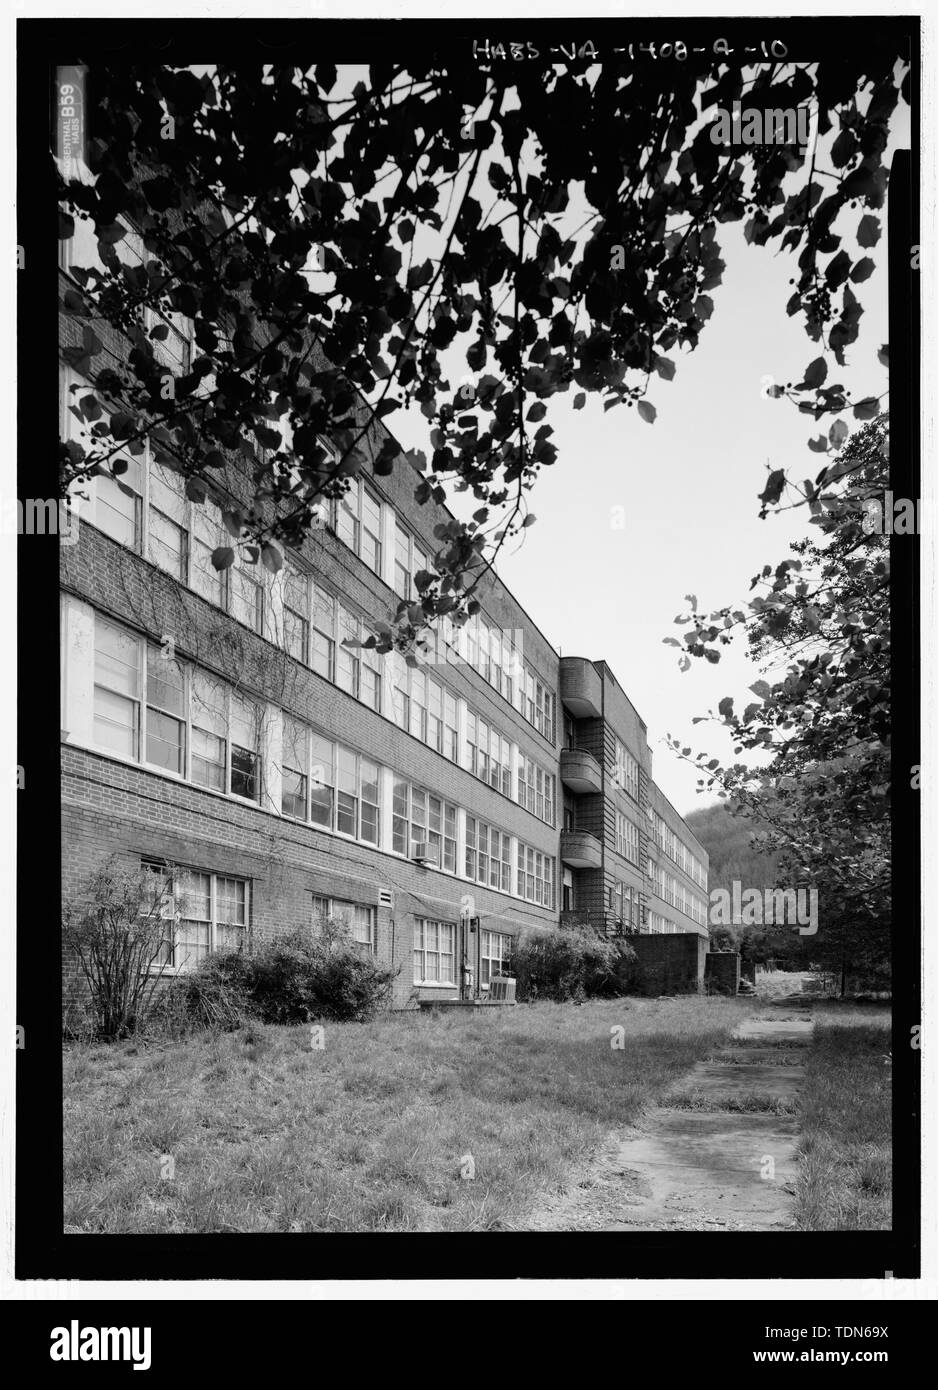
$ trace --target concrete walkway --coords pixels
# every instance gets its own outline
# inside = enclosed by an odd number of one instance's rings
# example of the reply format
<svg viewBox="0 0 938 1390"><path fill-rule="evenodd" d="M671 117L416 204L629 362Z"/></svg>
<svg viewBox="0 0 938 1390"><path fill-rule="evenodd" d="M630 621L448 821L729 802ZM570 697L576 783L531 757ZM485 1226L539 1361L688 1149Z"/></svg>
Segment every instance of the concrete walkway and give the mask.
<svg viewBox="0 0 938 1390"><path fill-rule="evenodd" d="M791 1230L798 1132L796 1110L813 1023L809 1004L797 995L773 1003L763 1014L739 1024L726 1047L679 1078L656 1108L646 1113L639 1129L610 1145L583 1182L548 1205L535 1222L534 1229L669 1230Z"/></svg>

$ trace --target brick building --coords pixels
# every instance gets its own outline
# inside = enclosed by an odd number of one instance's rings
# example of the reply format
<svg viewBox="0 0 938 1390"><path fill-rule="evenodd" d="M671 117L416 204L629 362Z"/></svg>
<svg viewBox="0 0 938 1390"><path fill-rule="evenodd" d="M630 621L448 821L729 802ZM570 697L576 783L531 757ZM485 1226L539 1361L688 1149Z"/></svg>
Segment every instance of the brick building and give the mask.
<svg viewBox="0 0 938 1390"><path fill-rule="evenodd" d="M417 668L342 643L363 636L405 596L440 544L433 531L452 515L435 502L415 505L416 472L407 464L379 477L368 467L276 576L239 558L229 571L211 567L211 550L227 542L222 512L249 497L249 464L233 453L214 476L206 502L188 500L178 475L157 464L146 444L120 479L96 478L79 508L77 543L61 545L63 885L69 896L109 854L174 875L176 918L167 920L166 962L183 971L214 948L250 945L283 929L310 928L325 913L345 919L364 948L400 968L394 1005L484 992L523 927L586 920L609 932L706 934L707 854L654 784L645 726L605 662L560 656L503 584L491 574L480 588L481 613L467 628L438 631L434 660ZM81 363L82 325L61 302L61 437L87 439L80 386L128 350L120 334L99 328L100 351ZM169 374L189 369L191 324L175 315L158 350ZM67 267L93 263L96 249L79 222L74 244L63 243L60 290L74 289ZM375 423L363 443L373 460L387 431ZM144 254L132 231L119 246L128 263Z"/></svg>

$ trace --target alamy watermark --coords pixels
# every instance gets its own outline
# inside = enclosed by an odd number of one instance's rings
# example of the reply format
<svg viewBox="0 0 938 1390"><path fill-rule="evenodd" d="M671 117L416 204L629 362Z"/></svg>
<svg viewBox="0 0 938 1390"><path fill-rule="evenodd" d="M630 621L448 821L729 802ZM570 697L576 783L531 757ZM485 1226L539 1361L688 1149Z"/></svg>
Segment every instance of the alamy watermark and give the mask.
<svg viewBox="0 0 938 1390"><path fill-rule="evenodd" d="M63 545L75 545L79 537L79 499L25 499L0 497L0 529L4 535L57 535Z"/></svg>
<svg viewBox="0 0 938 1390"><path fill-rule="evenodd" d="M710 891L709 923L711 927L736 925L747 926L776 925L798 926L800 935L815 935L818 928L818 893L816 889L749 888L743 889L740 880L733 880L731 891L721 887Z"/></svg>
<svg viewBox="0 0 938 1390"><path fill-rule="evenodd" d="M714 144L751 146L756 145L795 145L806 147L810 141L811 113L808 105L789 108L765 109L757 107L743 108L741 101L735 101L730 111L720 107L716 107L716 118L710 129L710 137Z"/></svg>

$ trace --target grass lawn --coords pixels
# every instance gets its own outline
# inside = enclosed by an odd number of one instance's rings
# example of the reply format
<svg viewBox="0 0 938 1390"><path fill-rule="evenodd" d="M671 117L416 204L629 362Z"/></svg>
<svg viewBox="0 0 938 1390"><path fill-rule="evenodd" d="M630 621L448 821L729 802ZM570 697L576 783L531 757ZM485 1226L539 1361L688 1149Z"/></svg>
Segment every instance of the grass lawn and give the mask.
<svg viewBox="0 0 938 1390"><path fill-rule="evenodd" d="M72 1046L65 1050L65 1221L67 1232L362 1231L518 1229L535 1197L561 1181L609 1132L630 1122L681 1073L725 1040L735 1024L761 1006L751 998L687 997L673 1001L625 999L574 1005L542 1004L437 1015L399 1014L368 1024L326 1024L323 1049L312 1047L309 1028L256 1028L240 1033L155 1045Z"/></svg>
<svg viewBox="0 0 938 1390"><path fill-rule="evenodd" d="M814 1230L878 1230L891 1228L891 1063L886 1059L891 1050L889 1007L840 1005L832 1001L816 1007L814 1042L808 1056L806 1080L800 1106L802 1127L800 1173L798 1188L798 1228Z"/></svg>

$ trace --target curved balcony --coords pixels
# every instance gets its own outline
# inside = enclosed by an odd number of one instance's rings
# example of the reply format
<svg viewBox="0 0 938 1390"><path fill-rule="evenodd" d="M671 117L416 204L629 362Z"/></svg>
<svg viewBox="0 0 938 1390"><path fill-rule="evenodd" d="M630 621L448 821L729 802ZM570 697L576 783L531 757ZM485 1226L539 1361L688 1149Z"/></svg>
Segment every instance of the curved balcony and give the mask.
<svg viewBox="0 0 938 1390"><path fill-rule="evenodd" d="M564 830L560 832L560 857L563 863L574 868L600 868L602 864L602 848L598 839L590 833L582 830Z"/></svg>
<svg viewBox="0 0 938 1390"><path fill-rule="evenodd" d="M586 750L563 748L560 755L560 776L563 783L570 791L579 794L598 792L602 790L602 771L598 760Z"/></svg>
<svg viewBox="0 0 938 1390"><path fill-rule="evenodd" d="M577 718L599 717L602 710L602 678L590 660L578 657L560 657L560 699L572 715Z"/></svg>

